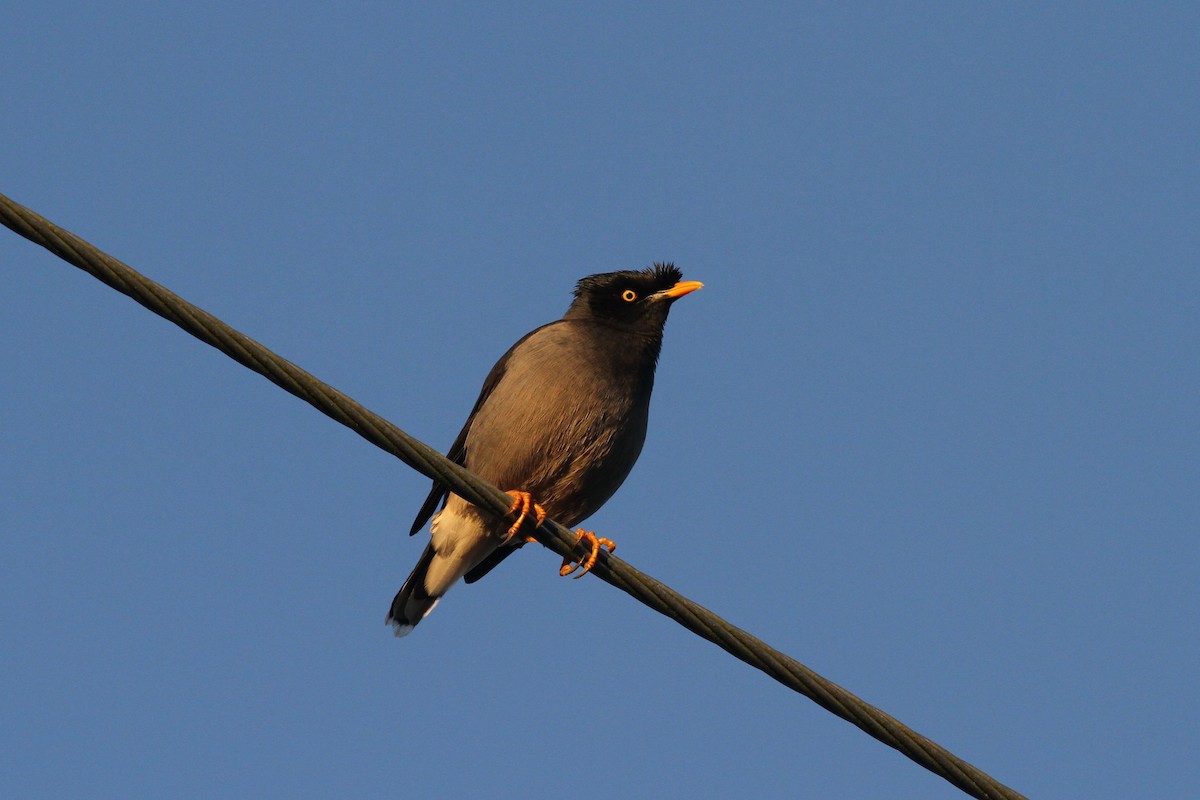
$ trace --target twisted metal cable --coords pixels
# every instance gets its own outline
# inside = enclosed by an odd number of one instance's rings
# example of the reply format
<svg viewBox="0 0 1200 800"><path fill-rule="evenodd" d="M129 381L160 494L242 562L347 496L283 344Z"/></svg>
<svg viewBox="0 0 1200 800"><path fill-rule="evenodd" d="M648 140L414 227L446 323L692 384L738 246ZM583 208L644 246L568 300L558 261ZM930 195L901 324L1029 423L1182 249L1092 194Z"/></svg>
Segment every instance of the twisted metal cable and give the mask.
<svg viewBox="0 0 1200 800"><path fill-rule="evenodd" d="M468 501L503 517L510 512L511 497L317 378L78 237L0 194L0 223L93 276L308 403L429 478L440 482ZM603 552L591 573L610 584L856 726L972 796L986 800L1023 800L1024 796L1007 787L894 718L614 556ZM560 556L585 557L588 549L576 546L576 535L550 519L538 529L527 523L526 531Z"/></svg>

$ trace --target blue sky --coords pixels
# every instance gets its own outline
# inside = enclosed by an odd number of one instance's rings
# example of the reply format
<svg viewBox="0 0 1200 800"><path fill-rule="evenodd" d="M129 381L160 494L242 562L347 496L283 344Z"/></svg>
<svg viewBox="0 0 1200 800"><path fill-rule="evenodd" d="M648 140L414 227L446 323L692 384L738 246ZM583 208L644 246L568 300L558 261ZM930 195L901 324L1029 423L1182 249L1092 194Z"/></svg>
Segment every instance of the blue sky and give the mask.
<svg viewBox="0 0 1200 800"><path fill-rule="evenodd" d="M561 314L578 277L670 259L707 287L677 304L668 325L646 448L627 484L590 522L633 563L1032 797L1188 796L1195 788L1200 419L1200 74L1196 53L1200 11L1186 4L606 4L603 9L552 5L248 4L46 3L9 8L1 38L0 190L139 269L441 449L453 440L491 363L522 333ZM0 728L0 795L13 798L606 796L960 798L959 790L597 580L561 581L553 554L532 546L477 585L457 588L409 639L393 640L382 618L424 543L404 535L428 488L425 479L228 359L19 237L0 230L0 396L5 422L0 457Z"/></svg>

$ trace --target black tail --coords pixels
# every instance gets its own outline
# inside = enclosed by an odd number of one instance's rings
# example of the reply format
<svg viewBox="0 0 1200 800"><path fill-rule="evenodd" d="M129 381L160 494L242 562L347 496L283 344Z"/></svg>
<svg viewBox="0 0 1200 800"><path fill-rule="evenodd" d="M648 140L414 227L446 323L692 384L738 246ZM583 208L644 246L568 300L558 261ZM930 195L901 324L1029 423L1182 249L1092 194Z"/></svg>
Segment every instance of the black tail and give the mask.
<svg viewBox="0 0 1200 800"><path fill-rule="evenodd" d="M434 608L441 596L430 596L425 587L425 577L435 554L431 543L425 549L420 559L394 599L387 617L387 623L393 626L396 637L406 636Z"/></svg>

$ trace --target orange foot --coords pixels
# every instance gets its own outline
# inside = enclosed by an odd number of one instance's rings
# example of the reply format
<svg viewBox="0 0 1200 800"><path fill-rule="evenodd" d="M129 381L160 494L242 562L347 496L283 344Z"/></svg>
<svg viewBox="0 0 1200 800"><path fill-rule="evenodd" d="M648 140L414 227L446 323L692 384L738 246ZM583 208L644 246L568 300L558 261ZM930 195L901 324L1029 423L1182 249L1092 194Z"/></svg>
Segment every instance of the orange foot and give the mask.
<svg viewBox="0 0 1200 800"><path fill-rule="evenodd" d="M589 556L576 562L569 557L565 558L560 569L560 575L564 577L570 575L577 570L583 569L574 579L581 578L588 573L597 561L601 546L609 552L614 552L616 543L609 539L596 536L594 532L588 531L581 528L577 530L578 537L576 545L585 540L587 541L591 549Z"/></svg>
<svg viewBox="0 0 1200 800"><path fill-rule="evenodd" d="M514 498L514 503L508 513L516 513L519 509L519 514L516 520L508 530L501 543L505 544L518 532L531 509L535 512L536 527L540 527L546 518L546 513L542 506L534 502L528 492L514 490L505 493ZM535 539L527 538L526 541L535 542Z"/></svg>

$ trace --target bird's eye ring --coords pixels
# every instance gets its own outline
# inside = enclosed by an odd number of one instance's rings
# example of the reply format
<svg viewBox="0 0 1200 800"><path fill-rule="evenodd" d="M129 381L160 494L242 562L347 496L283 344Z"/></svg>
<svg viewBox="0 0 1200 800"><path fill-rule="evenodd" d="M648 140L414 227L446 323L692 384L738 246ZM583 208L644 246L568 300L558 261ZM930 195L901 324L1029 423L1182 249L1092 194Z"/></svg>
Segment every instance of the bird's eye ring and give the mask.
<svg viewBox="0 0 1200 800"><path fill-rule="evenodd" d="M637 299L638 295L633 289L627 289L623 291L621 296L624 301L629 302L633 302Z"/></svg>

